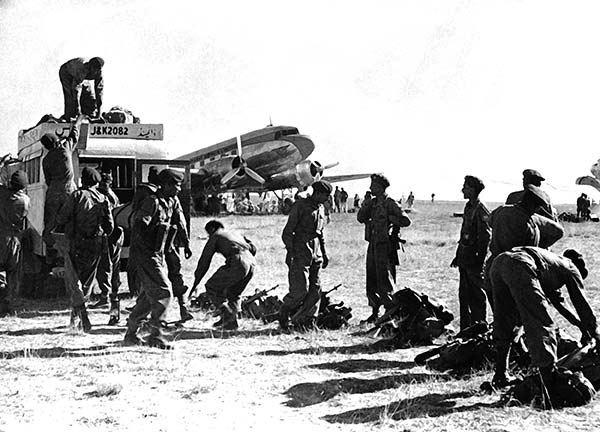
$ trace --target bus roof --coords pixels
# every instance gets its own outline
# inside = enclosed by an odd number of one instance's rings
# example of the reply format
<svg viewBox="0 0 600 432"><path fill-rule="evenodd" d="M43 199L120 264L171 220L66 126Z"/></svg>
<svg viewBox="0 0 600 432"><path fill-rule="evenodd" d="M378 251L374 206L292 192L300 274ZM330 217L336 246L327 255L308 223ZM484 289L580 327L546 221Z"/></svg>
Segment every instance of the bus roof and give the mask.
<svg viewBox="0 0 600 432"><path fill-rule="evenodd" d="M146 159L167 159L168 155L165 144L161 142L163 138L163 124L93 124L83 123L81 127L79 140L77 144L77 149L80 156ZM23 161L39 156L43 150L39 141L44 134L51 133L59 137L67 136L71 127L71 123L42 123L31 129L19 132L18 143L18 157Z"/></svg>

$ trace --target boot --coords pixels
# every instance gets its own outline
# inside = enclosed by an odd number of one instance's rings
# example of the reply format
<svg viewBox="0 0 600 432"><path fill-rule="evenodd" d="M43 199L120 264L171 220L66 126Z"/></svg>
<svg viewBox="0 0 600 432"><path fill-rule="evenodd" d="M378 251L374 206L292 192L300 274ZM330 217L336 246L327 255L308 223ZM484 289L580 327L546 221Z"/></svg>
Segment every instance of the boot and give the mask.
<svg viewBox="0 0 600 432"><path fill-rule="evenodd" d="M491 384L493 388L498 389L506 387L511 385L515 382L515 378L508 374L508 369L510 350L510 345L501 345L496 347L496 352L495 373L493 378Z"/></svg>
<svg viewBox="0 0 600 432"><path fill-rule="evenodd" d="M109 320L108 325L112 326L117 324L120 320L120 302L117 298L116 300L111 300L111 303L109 315Z"/></svg>
<svg viewBox="0 0 600 432"><path fill-rule="evenodd" d="M79 311L79 313L81 320L82 328L85 333L89 333L91 330L92 326L88 316L87 311L85 305L82 305Z"/></svg>
<svg viewBox="0 0 600 432"><path fill-rule="evenodd" d="M162 331L162 327L160 323L149 323L150 327L150 334L146 340L146 343L148 346L158 348L164 350L172 350L173 346L167 342L164 336Z"/></svg>
<svg viewBox="0 0 600 432"><path fill-rule="evenodd" d="M225 330L235 330L238 328L237 315L227 304L223 304L220 309L222 313L222 317L223 323L222 328Z"/></svg>
<svg viewBox="0 0 600 432"><path fill-rule="evenodd" d="M71 331L81 331L82 327L81 319L77 307L73 307L71 311L69 327Z"/></svg>
<svg viewBox="0 0 600 432"><path fill-rule="evenodd" d="M364 320L361 321L361 324L365 324L366 323L368 324L376 322L379 316L379 307L372 307L372 314Z"/></svg>
<svg viewBox="0 0 600 432"><path fill-rule="evenodd" d="M144 341L140 338L137 335L139 325L130 319L127 319L127 330L122 344L125 346L132 346L143 345Z"/></svg>
<svg viewBox="0 0 600 432"><path fill-rule="evenodd" d="M289 330L290 326L290 312L289 308L284 305L280 308L278 320L280 328L283 330Z"/></svg>

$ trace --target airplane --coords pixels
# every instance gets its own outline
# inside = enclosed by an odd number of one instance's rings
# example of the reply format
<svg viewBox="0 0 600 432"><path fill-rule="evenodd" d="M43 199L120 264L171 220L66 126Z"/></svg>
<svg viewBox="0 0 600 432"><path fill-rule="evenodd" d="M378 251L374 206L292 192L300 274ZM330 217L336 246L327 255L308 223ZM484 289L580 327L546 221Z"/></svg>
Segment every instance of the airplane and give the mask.
<svg viewBox="0 0 600 432"><path fill-rule="evenodd" d="M229 190L240 190L252 192L274 191L295 188L303 190L319 179L336 182L367 178L371 174L359 174L324 176L324 171L337 165L337 163L323 166L320 162L307 159L314 150L315 146L313 142L308 136L300 134L297 128L290 126L275 126L268 126L180 156L175 159L188 161L192 169L191 189L193 197L209 193L217 193Z"/></svg>

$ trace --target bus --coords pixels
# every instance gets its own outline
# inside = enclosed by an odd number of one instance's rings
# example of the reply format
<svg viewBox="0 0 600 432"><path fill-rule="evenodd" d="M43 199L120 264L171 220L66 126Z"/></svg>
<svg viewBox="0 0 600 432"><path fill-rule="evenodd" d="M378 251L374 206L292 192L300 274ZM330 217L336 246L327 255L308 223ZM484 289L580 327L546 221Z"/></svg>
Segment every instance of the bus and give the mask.
<svg viewBox="0 0 600 432"><path fill-rule="evenodd" d="M169 159L163 139L163 124L119 123L82 123L80 129L80 136L72 157L76 184L80 185L80 174L85 166L112 172L113 183L112 188L122 204L131 202L138 184L146 181L150 167L154 166L158 169L171 168L184 171L184 182L179 196L186 218L188 230L190 226L190 188L191 182L190 165L187 160ZM44 134L51 133L60 138L67 136L73 124L45 122L27 130L20 130L18 138L18 158L20 162L20 168L26 172L29 182L27 193L31 201L30 209L26 222L26 239L23 243L23 277L20 291L26 290L34 296L45 297L55 295L55 291L61 291L50 280L49 276L60 274L54 262L47 262L46 246L42 239L44 227L44 209L46 186L42 165L42 161L47 152L40 140ZM125 242L122 255L123 260L127 260L129 233L125 228Z"/></svg>

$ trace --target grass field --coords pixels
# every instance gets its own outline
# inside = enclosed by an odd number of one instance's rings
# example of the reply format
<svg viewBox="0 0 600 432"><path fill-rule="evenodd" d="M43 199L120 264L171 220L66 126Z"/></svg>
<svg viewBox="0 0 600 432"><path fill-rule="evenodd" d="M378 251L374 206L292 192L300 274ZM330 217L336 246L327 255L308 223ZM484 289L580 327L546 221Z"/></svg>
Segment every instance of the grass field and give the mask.
<svg viewBox="0 0 600 432"><path fill-rule="evenodd" d="M70 316L64 300L28 302L13 316L0 321L0 430L191 431L301 430L398 431L521 431L526 430L563 431L600 429L600 405L597 400L585 407L544 413L530 408L507 408L497 405L499 395L480 394L478 385L490 376L490 371L460 380L416 366L412 360L423 348L379 352L371 346L377 339L351 334L360 328L358 321L369 314L364 293L364 266L366 249L362 226L355 221L355 214L335 214L325 233L332 262L321 275L324 289L343 282L344 286L332 298L352 307L354 316L347 330L281 334L276 325L243 319L238 332L211 331L212 317L201 311L193 312L196 319L175 335L175 350L167 353L153 348L119 346L124 333L124 318L120 327L107 327L108 311L92 311L92 334L70 333L66 326ZM463 202L416 202L417 211L411 214L413 225L402 232L408 242L398 271L398 286L410 286L442 301L457 315L458 272L450 266L461 221L451 213L462 210ZM246 293L280 284L279 296L285 293L287 276L280 234L286 216L222 217L225 226L243 231L259 247L259 268ZM587 256L589 272L586 290L595 310L599 308L598 223L566 224L566 235L553 250L560 251L575 246ZM193 258L185 263L184 274L189 283L205 240L202 228L206 218L193 219ZM578 337L578 332L571 328L566 332ZM134 300L124 300L123 308Z"/></svg>

